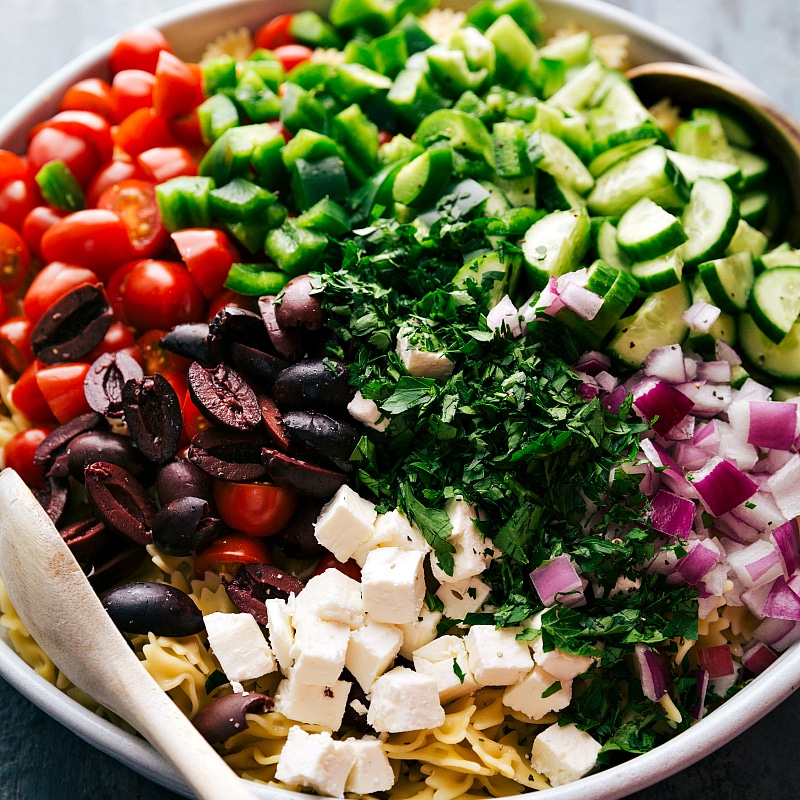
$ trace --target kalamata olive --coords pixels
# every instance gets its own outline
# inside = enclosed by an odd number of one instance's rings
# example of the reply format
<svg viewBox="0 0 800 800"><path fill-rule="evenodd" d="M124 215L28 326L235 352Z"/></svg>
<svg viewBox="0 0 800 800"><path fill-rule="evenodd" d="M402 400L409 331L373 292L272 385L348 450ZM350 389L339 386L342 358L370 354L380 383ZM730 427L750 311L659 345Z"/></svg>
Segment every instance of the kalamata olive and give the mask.
<svg viewBox="0 0 800 800"><path fill-rule="evenodd" d="M212 516L209 505L204 499L187 496L175 500L164 506L156 513L152 525L152 535L154 544L161 550L169 555L182 556L195 554L205 548L221 533L223 525L220 519Z"/></svg>
<svg viewBox="0 0 800 800"><path fill-rule="evenodd" d="M209 331L209 324L200 322L178 324L165 333L160 340L160 345L166 350L182 357L208 365L212 364L215 360L212 356L207 339Z"/></svg>
<svg viewBox="0 0 800 800"><path fill-rule="evenodd" d="M346 462L352 453L360 438L359 431L352 425L322 412L311 410L296 410L286 412L282 415L283 425L291 437L304 443L321 455L330 459Z"/></svg>
<svg viewBox="0 0 800 800"><path fill-rule="evenodd" d="M243 564L239 568L234 578L229 581L223 578L223 583L230 599L240 611L251 614L259 624L266 626L268 619L265 601L272 598L287 599L293 592L296 596L304 587L303 582L286 571L274 566L265 564Z"/></svg>
<svg viewBox="0 0 800 800"><path fill-rule="evenodd" d="M56 457L66 452L68 444L79 435L96 429L105 424L104 416L94 411L80 415L57 427L42 440L36 449L33 459L33 463L38 466L46 466Z"/></svg>
<svg viewBox="0 0 800 800"><path fill-rule="evenodd" d="M356 679L346 669L343 675L343 679L350 681L351 685L345 709L343 720L343 724L349 727L364 733L376 733L367 721L367 713L370 703L369 699Z"/></svg>
<svg viewBox="0 0 800 800"><path fill-rule="evenodd" d="M141 366L134 358L123 351L112 353L104 353L93 362L84 380L84 393L88 404L95 411L103 415L117 417L122 415L122 390L127 380L141 379L144 373Z"/></svg>
<svg viewBox="0 0 800 800"><path fill-rule="evenodd" d="M216 361L229 359L231 348L234 343L239 343L259 350L272 352L271 342L263 320L260 315L252 311L232 305L228 305L219 310L209 324L208 345L211 353Z"/></svg>
<svg viewBox="0 0 800 800"><path fill-rule="evenodd" d="M182 637L198 633L204 630L203 614L189 595L170 585L152 582L136 582L121 586L111 591L103 600L103 605L116 626L125 633L152 634L159 636Z"/></svg>
<svg viewBox="0 0 800 800"><path fill-rule="evenodd" d="M200 498L208 502L212 497L212 485L210 476L186 458L178 458L161 467L156 478L156 489L159 503L164 506L185 496Z"/></svg>
<svg viewBox="0 0 800 800"><path fill-rule="evenodd" d="M213 699L196 714L192 721L194 725L205 739L212 744L217 744L247 728L246 713L260 714L270 712L274 706L274 702L269 696L254 692L239 692L233 694L221 696Z"/></svg>
<svg viewBox="0 0 800 800"><path fill-rule="evenodd" d="M288 362L266 351L254 348L238 342L233 342L230 347L230 358L236 368L246 377L253 381L255 386L264 387L270 387L281 371L288 366Z"/></svg>
<svg viewBox="0 0 800 800"><path fill-rule="evenodd" d="M150 465L147 459L134 445L132 440L128 437L104 431L89 431L73 438L67 446L67 463L70 474L78 480L83 481L86 467L95 462L100 461L116 464L136 476L141 475Z"/></svg>
<svg viewBox="0 0 800 800"><path fill-rule="evenodd" d="M301 328L311 331L319 330L323 326L325 317L319 295L313 294L314 286L312 278L308 275L301 275L290 280L276 298L275 307L275 314L278 324L283 328Z"/></svg>
<svg viewBox="0 0 800 800"><path fill-rule="evenodd" d="M192 400L202 414L212 423L242 431L252 431L261 425L261 412L255 392L234 369L223 363L211 368L207 368L197 362L192 362L188 372L188 387Z"/></svg>
<svg viewBox="0 0 800 800"><path fill-rule="evenodd" d="M148 556L145 548L131 544L132 545L121 547L118 542L116 549L108 554L106 558L93 565L85 565L86 576L89 582L96 591L101 592L117 584L138 569Z"/></svg>
<svg viewBox="0 0 800 800"><path fill-rule="evenodd" d="M164 463L174 455L178 446L183 427L180 401L176 392L168 380L160 374L129 380L124 386L122 392L122 405L125 419L133 442L146 457L157 463Z"/></svg>
<svg viewBox="0 0 800 800"><path fill-rule="evenodd" d="M265 393L260 393L257 395L259 402L263 420L267 436L274 446L283 451L288 450L290 443L289 437L286 429L283 424L282 415L276 403L273 398Z"/></svg>
<svg viewBox="0 0 800 800"><path fill-rule="evenodd" d="M97 555L112 546L115 538L108 530L103 523L94 517L88 517L67 525L59 530L61 537L77 560L82 563L94 561Z"/></svg>
<svg viewBox="0 0 800 800"><path fill-rule="evenodd" d="M266 472L261 453L263 441L259 436L238 431L210 428L195 434L187 452L189 460L209 475L217 479L242 482L254 481L263 478Z"/></svg>
<svg viewBox="0 0 800 800"><path fill-rule="evenodd" d="M289 456L284 453L265 447L262 451L262 459L268 475L277 485L296 491L300 494L317 498L331 497L339 488L347 482L347 476L340 472L324 468Z"/></svg>
<svg viewBox="0 0 800 800"><path fill-rule="evenodd" d="M306 347L305 338L301 329L295 328L284 328L278 322L276 316L275 297L266 296L259 299L259 310L272 345L279 356L291 363L303 357Z"/></svg>
<svg viewBox="0 0 800 800"><path fill-rule="evenodd" d="M44 509L54 524L58 525L66 509L68 498L68 492L69 484L67 479L56 477L46 477L44 486L34 489L34 495L39 503Z"/></svg>
<svg viewBox="0 0 800 800"><path fill-rule="evenodd" d="M314 531L314 524L317 520L325 500L313 501L309 500L301 504L289 522L273 539L283 550L289 556L295 558L319 558L327 551L317 540Z"/></svg>
<svg viewBox="0 0 800 800"><path fill-rule="evenodd" d="M273 394L279 406L304 409L336 408L341 409L345 408L355 394L355 389L349 385L349 371L344 364L328 359L307 359L288 366L279 374L273 385Z"/></svg>

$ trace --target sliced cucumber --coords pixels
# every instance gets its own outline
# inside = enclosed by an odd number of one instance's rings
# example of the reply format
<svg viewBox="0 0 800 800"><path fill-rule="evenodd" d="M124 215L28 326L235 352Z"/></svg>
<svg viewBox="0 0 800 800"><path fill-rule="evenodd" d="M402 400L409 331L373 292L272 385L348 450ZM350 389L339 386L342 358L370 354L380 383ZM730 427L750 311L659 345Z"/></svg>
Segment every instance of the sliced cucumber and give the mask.
<svg viewBox="0 0 800 800"><path fill-rule="evenodd" d="M762 156L745 149L734 147L732 151L735 161L739 168L742 176L741 180L740 189L746 191L753 189L763 182L769 170L770 164L768 160Z"/></svg>
<svg viewBox="0 0 800 800"><path fill-rule="evenodd" d="M563 86L547 99L550 104L565 110L580 109L586 105L604 78L608 69L598 60L594 60L578 71L575 75L571 76Z"/></svg>
<svg viewBox="0 0 800 800"><path fill-rule="evenodd" d="M707 334L701 334L693 335L690 330L689 345L699 352L704 352L714 353L716 340L719 339L732 346L735 344L737 331L736 320L734 316L721 311L720 315ZM690 286L693 303L700 301L715 305L700 275L696 274L691 278Z"/></svg>
<svg viewBox="0 0 800 800"><path fill-rule="evenodd" d="M680 254L681 249L677 248L653 259L632 264L631 273L639 282L642 289L649 292L658 292L677 285L682 280L683 260Z"/></svg>
<svg viewBox="0 0 800 800"><path fill-rule="evenodd" d="M669 151L669 158L675 163L690 185L694 184L699 177L710 177L719 179L724 181L734 188L738 188L742 180L742 172L738 165L679 152L675 151Z"/></svg>
<svg viewBox="0 0 800 800"><path fill-rule="evenodd" d="M529 136L527 153L531 163L540 170L549 173L563 185L568 187L582 195L586 194L594 185L594 178L578 156L566 143L554 135L539 129Z"/></svg>
<svg viewBox="0 0 800 800"><path fill-rule="evenodd" d="M739 203L740 213L741 219L756 227L760 227L763 223L766 217L770 200L770 196L766 191L754 190L740 194Z"/></svg>
<svg viewBox="0 0 800 800"><path fill-rule="evenodd" d="M623 159L649 147L657 143L657 139L652 136L647 136L640 139L633 139L623 142L600 151L594 156L588 166L590 173L596 178L612 166Z"/></svg>
<svg viewBox="0 0 800 800"><path fill-rule="evenodd" d="M735 314L746 310L748 301L754 282L754 272L752 254L748 251L743 251L731 255L698 264L698 271L712 301L722 310L728 313Z"/></svg>
<svg viewBox="0 0 800 800"><path fill-rule="evenodd" d="M546 284L550 277L557 277L577 268L589 245L591 224L585 208L555 211L536 221L526 232L521 243L521 248L526 261L526 271L532 287L541 288Z"/></svg>
<svg viewBox="0 0 800 800"><path fill-rule="evenodd" d="M742 251L749 251L754 259L759 258L765 253L768 246L769 241L767 236L740 216L740 219L733 237L726 250L726 255L730 255ZM740 211L743 205L740 202Z"/></svg>
<svg viewBox="0 0 800 800"><path fill-rule="evenodd" d="M779 344L785 339L796 324L800 313L800 267L787 266L768 269L763 272L755 279L750 296L750 309L753 321L772 342Z"/></svg>
<svg viewBox="0 0 800 800"><path fill-rule="evenodd" d="M585 206L586 202L585 198L570 187L564 185L549 173L541 172L537 177L536 195L537 206L548 211L563 210Z"/></svg>
<svg viewBox="0 0 800 800"><path fill-rule="evenodd" d="M598 256L604 261L612 266L629 272L631 267L630 259L620 250L617 238L617 228L612 220L606 219L601 224L597 232L595 244Z"/></svg>
<svg viewBox="0 0 800 800"><path fill-rule="evenodd" d="M773 377L788 381L800 381L800 322L796 322L781 343L777 344L768 338L749 314L742 314L739 318L739 343L743 356L754 366Z"/></svg>
<svg viewBox="0 0 800 800"><path fill-rule="evenodd" d="M425 151L402 167L397 174L392 189L394 201L417 208L424 208L435 202L449 184L453 169L453 151L448 147L436 147Z"/></svg>
<svg viewBox="0 0 800 800"><path fill-rule="evenodd" d="M712 178L701 177L696 181L691 190L690 198L681 218L688 240L682 245L685 264L691 266L723 256L725 251L735 232L739 221L738 203L732 189L723 181Z"/></svg>
<svg viewBox="0 0 800 800"><path fill-rule="evenodd" d="M631 206L622 216L617 227L617 241L621 250L633 261L648 261L663 255L679 246L688 238L679 219L648 198L644 196Z"/></svg>
<svg viewBox="0 0 800 800"><path fill-rule="evenodd" d="M792 248L787 242L775 248L769 252L762 255L759 260L760 266L764 269L772 269L782 267L796 267L800 266L800 249Z"/></svg>

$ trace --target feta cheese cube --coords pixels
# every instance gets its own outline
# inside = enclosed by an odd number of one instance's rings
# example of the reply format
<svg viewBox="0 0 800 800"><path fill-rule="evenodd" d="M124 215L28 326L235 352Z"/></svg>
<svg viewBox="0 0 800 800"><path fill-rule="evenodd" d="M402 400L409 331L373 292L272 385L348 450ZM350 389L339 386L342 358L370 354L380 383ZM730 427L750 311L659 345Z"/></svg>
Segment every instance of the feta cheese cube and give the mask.
<svg viewBox="0 0 800 800"><path fill-rule="evenodd" d="M364 611L360 583L334 568L330 568L319 574L312 577L297 596L295 603L295 615L300 616L314 616L324 621L341 623L355 629L364 623Z"/></svg>
<svg viewBox="0 0 800 800"><path fill-rule="evenodd" d="M394 785L395 779L391 765L380 740L374 737L367 736L361 739L349 738L342 742L355 755L355 762L347 778L345 785L345 791L361 795L370 795L376 792L387 791Z"/></svg>
<svg viewBox="0 0 800 800"><path fill-rule="evenodd" d="M475 524L477 513L473 506L459 498L454 498L445 503L445 510L450 519L453 530L447 541L456 548L453 554L454 566L452 574L447 574L439 565L436 559L432 559L432 569L434 577L441 583L457 583L482 573L487 567L495 552L491 540L483 536Z"/></svg>
<svg viewBox="0 0 800 800"><path fill-rule="evenodd" d="M439 727L444 723L445 713L440 703L436 681L432 678L404 667L397 667L378 678L373 685L370 705L367 718L369 724L378 732L401 732Z"/></svg>
<svg viewBox="0 0 800 800"><path fill-rule="evenodd" d="M350 682L338 680L326 685L305 684L298 680L293 672L289 677L280 682L274 696L275 709L290 720L323 726L333 731L338 730L341 726L351 686Z"/></svg>
<svg viewBox="0 0 800 800"><path fill-rule="evenodd" d="M490 587L478 577L471 577L459 582L442 584L436 592L436 597L441 600L444 608L443 614L447 619L462 620L469 614L476 612L481 608L488 597L490 592Z"/></svg>
<svg viewBox="0 0 800 800"><path fill-rule="evenodd" d="M316 540L331 552L340 562L346 562L353 554L362 542L372 535L374 522L377 515L374 504L368 500L360 496L348 486L344 484L323 507L314 526Z"/></svg>
<svg viewBox="0 0 800 800"><path fill-rule="evenodd" d="M285 675L294 662L290 654L294 639L294 631L291 620L293 613L294 595L290 595L289 601L285 601L278 598L270 598L265 601L268 618L267 625L271 647L281 670Z"/></svg>
<svg viewBox="0 0 800 800"><path fill-rule="evenodd" d="M446 379L453 373L454 363L441 351L423 349L420 345L410 343L413 332L411 328L403 325L398 332L396 346L396 351L409 375L416 377L424 377L436 379Z"/></svg>
<svg viewBox="0 0 800 800"><path fill-rule="evenodd" d="M532 643L533 658L535 663L557 679L563 681L569 681L586 672L591 666L594 659L590 657L570 654L556 648L545 653L543 646L542 637L538 636Z"/></svg>
<svg viewBox="0 0 800 800"><path fill-rule="evenodd" d="M517 635L523 630L519 627L497 628L491 625L473 625L468 632L465 642L469 664L476 681L482 686L507 686L517 682L532 669L534 665L527 642L518 640Z"/></svg>
<svg viewBox="0 0 800 800"><path fill-rule="evenodd" d="M452 635L444 635L416 650L412 656L415 669L418 673L430 676L436 680L440 701L444 704L457 697L471 694L479 688L470 668L464 638Z"/></svg>
<svg viewBox="0 0 800 800"><path fill-rule="evenodd" d="M426 553L431 549L420 530L409 522L408 518L396 509L377 516L372 535L362 543L352 556L362 568L370 549L389 546L404 549L412 549Z"/></svg>
<svg viewBox="0 0 800 800"><path fill-rule="evenodd" d="M257 622L250 614L214 612L204 617L209 644L223 671L230 681L241 681L257 678L275 671L276 667L275 658Z"/></svg>
<svg viewBox="0 0 800 800"><path fill-rule="evenodd" d="M417 618L424 599L425 589L423 566L424 554L415 550L404 550L392 547L382 547L371 551L365 561L362 571L361 587L365 611L374 621L397 624L413 622Z"/></svg>
<svg viewBox="0 0 800 800"><path fill-rule="evenodd" d="M380 432L385 431L391 421L389 415L384 415L373 400L363 397L360 391L356 391L355 395L347 406L347 410L351 417L369 427Z"/></svg>
<svg viewBox="0 0 800 800"><path fill-rule="evenodd" d="M413 622L403 624L396 626L403 632L403 642L399 652L402 657L412 660L414 651L435 639L437 635L437 627L442 618L442 614L437 611L431 611L424 602L418 616Z"/></svg>
<svg viewBox="0 0 800 800"><path fill-rule="evenodd" d="M560 681L561 688L546 697L542 696L559 680L539 666L535 666L533 670L520 682L511 686L504 692L503 699L504 704L528 717L532 721L537 721L550 712L561 710L569 705L571 698L572 681Z"/></svg>
<svg viewBox="0 0 800 800"><path fill-rule="evenodd" d="M369 692L376 678L385 672L393 662L403 641L403 633L398 627L369 620L366 625L352 632L349 642L345 662L345 666L356 679L365 692Z"/></svg>
<svg viewBox="0 0 800 800"><path fill-rule="evenodd" d="M562 727L556 723L550 726L536 736L531 753L531 765L534 769L547 777L553 787L572 782L587 774L596 764L601 745L589 734L577 728L575 724L571 723Z"/></svg>
<svg viewBox="0 0 800 800"><path fill-rule="evenodd" d="M343 797L349 774L356 762L357 754L353 748L333 739L329 732L308 733L298 726L291 726L280 756L275 775L277 780L295 787L312 789L325 796Z"/></svg>
<svg viewBox="0 0 800 800"><path fill-rule="evenodd" d="M292 669L293 676L300 682L317 685L330 684L338 679L343 669L351 631L349 627L343 623L325 622L313 616L303 617L296 615L294 619L295 629L294 641L289 654L294 663Z"/></svg>

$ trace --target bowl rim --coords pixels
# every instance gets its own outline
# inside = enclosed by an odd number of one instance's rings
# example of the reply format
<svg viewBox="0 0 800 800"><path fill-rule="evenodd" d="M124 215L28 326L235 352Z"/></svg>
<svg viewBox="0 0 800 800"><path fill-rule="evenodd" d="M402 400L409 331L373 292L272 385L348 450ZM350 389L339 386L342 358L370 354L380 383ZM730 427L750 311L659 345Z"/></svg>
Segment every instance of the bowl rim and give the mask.
<svg viewBox="0 0 800 800"><path fill-rule="evenodd" d="M800 642L795 642L776 662L722 706L673 739L644 754L570 784L545 790L547 800L614 800L650 786L694 764L744 732L800 688ZM10 646L7 630L0 625L0 676L40 709L94 747L156 783L185 797L194 797L190 789L169 764L144 740L83 706L39 675ZM741 75L724 62L686 40L622 8L597 0L538 0L549 19L583 19L595 33L622 31L631 35L633 63L642 60L644 53L656 52L646 60L677 60L695 64L744 80ZM190 35L196 46L229 29L245 25L252 28L271 14L310 8L322 12L328 4L323 0L247 0L196 0L139 23L161 29L174 43L178 54L186 53L185 28L191 21ZM26 133L36 122L53 113L63 91L78 79L107 72L104 64L116 38L111 36L72 60L18 102L0 120L0 147L19 150L24 144ZM249 781L247 787L263 800L290 800L309 795ZM467 7L470 3L457 0L446 5ZM538 791L518 797L542 795Z"/></svg>

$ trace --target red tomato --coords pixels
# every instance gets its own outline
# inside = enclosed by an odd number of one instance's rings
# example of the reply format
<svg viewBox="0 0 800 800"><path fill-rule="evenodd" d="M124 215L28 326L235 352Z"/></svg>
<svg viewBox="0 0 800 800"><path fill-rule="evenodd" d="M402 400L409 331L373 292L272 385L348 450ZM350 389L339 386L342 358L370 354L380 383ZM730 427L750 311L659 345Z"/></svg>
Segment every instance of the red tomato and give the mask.
<svg viewBox="0 0 800 800"><path fill-rule="evenodd" d="M0 368L15 378L19 375L35 360L30 345L30 333L33 326L30 320L24 316L12 316L0 324Z"/></svg>
<svg viewBox="0 0 800 800"><path fill-rule="evenodd" d="M155 185L150 181L127 179L113 185L106 189L98 199L96 207L114 212L125 224L133 250L138 257L154 256L160 252L169 240L169 235L162 223L155 192Z"/></svg>
<svg viewBox="0 0 800 800"><path fill-rule="evenodd" d="M100 115L110 123L116 122L118 115L118 103L111 86L107 81L99 78L88 78L79 81L69 88L62 99L59 110L73 110L90 111Z"/></svg>
<svg viewBox="0 0 800 800"><path fill-rule="evenodd" d="M128 234L128 228L121 218L111 211L97 208L81 210L68 215L50 227L43 235L41 241L42 256L47 261L61 261L83 265L94 270L101 280L106 280L115 269L135 256Z"/></svg>
<svg viewBox="0 0 800 800"><path fill-rule="evenodd" d="M117 120L121 121L135 111L152 106L153 88L155 84L155 77L153 73L136 69L129 69L118 72L112 79L111 87L117 106Z"/></svg>
<svg viewBox="0 0 800 800"><path fill-rule="evenodd" d="M194 572L196 577L202 579L206 572L223 573L233 576L241 564L271 564L273 560L269 547L263 539L234 532L219 538L197 556L194 563Z"/></svg>
<svg viewBox="0 0 800 800"><path fill-rule="evenodd" d="M157 147L143 152L137 157L138 162L147 175L158 184L175 177L184 176L197 176L197 165L191 153L183 147L175 146L173 147Z"/></svg>
<svg viewBox="0 0 800 800"><path fill-rule="evenodd" d="M89 363L77 362L70 362L49 366L41 367L36 373L36 381L41 392L56 419L62 424L79 415L91 412L91 408L86 400L84 388L84 381L90 367Z"/></svg>
<svg viewBox="0 0 800 800"><path fill-rule="evenodd" d="M199 410L193 402L189 393L187 391L182 406L183 431L187 439L187 443L198 433L208 428L212 425Z"/></svg>
<svg viewBox="0 0 800 800"><path fill-rule="evenodd" d="M115 143L128 154L134 157L147 150L156 147L171 146L175 143L165 118L155 113L152 108L148 107L135 111L122 120L113 133Z"/></svg>
<svg viewBox="0 0 800 800"><path fill-rule="evenodd" d="M134 28L122 34L115 45L110 56L110 63L113 74L128 69L140 69L154 74L160 53L164 50L171 52L171 47L165 36L159 30L142 26Z"/></svg>
<svg viewBox="0 0 800 800"><path fill-rule="evenodd" d="M58 130L69 135L81 138L93 147L100 159L101 165L106 163L112 158L114 146L109 122L100 115L90 111L74 110L65 110L60 112L32 129L31 136L33 137L40 131L47 128Z"/></svg>
<svg viewBox="0 0 800 800"><path fill-rule="evenodd" d="M84 361L91 364L101 355L105 353L113 353L124 351L139 362L143 359L133 332L130 327L119 321L112 323L101 343L85 356Z"/></svg>
<svg viewBox="0 0 800 800"><path fill-rule="evenodd" d="M87 284L95 285L99 283L99 278L95 272L86 267L55 261L45 266L34 278L27 290L23 299L23 310L31 325L35 325L52 303L76 287Z"/></svg>
<svg viewBox="0 0 800 800"><path fill-rule="evenodd" d="M127 264L121 268L127 272L120 282L118 291L121 302L121 318L136 329L143 332L154 328L166 330L180 323L200 320L205 310L205 301L196 283L186 268L181 263L144 258L129 268Z"/></svg>
<svg viewBox="0 0 800 800"><path fill-rule="evenodd" d="M170 133L176 142L186 147L195 148L205 148L204 144L197 110L194 110L187 114L177 115L169 119L167 123Z"/></svg>
<svg viewBox="0 0 800 800"><path fill-rule="evenodd" d="M331 568L336 569L356 581L361 582L361 570L358 564L354 559L350 559L346 562L339 562L332 553L328 553L320 561L315 570L314 575L318 575Z"/></svg>
<svg viewBox="0 0 800 800"><path fill-rule="evenodd" d="M115 158L103 167L94 177L86 189L86 204L88 208L97 207L97 202L101 194L112 185L128 179L146 180L146 175L136 161L128 160L127 156L122 158Z"/></svg>
<svg viewBox="0 0 800 800"><path fill-rule="evenodd" d="M27 214L36 206L43 203L37 186L34 181L25 178L10 180L0 185L0 220L19 231Z"/></svg>
<svg viewBox="0 0 800 800"><path fill-rule="evenodd" d="M62 160L70 170L80 185L85 187L103 163L95 147L84 138L53 127L42 127L30 139L28 147L28 155L31 172L35 175L42 166L54 160Z"/></svg>
<svg viewBox="0 0 800 800"><path fill-rule="evenodd" d="M284 69L287 73L300 64L309 60L313 54L312 50L304 45L298 44L288 44L277 47L273 50L273 54L282 64Z"/></svg>
<svg viewBox="0 0 800 800"><path fill-rule="evenodd" d="M206 320L210 322L219 311L226 306L231 305L248 310L257 311L256 298L251 297L240 294L230 289L223 289L213 296L209 302L209 306Z"/></svg>
<svg viewBox="0 0 800 800"><path fill-rule="evenodd" d="M0 325L9 319L9 312L8 301L4 294L0 293Z"/></svg>
<svg viewBox="0 0 800 800"><path fill-rule="evenodd" d="M257 30L254 37L254 41L255 47L269 50L273 50L278 47L295 43L295 40L291 33L291 27L295 14L288 13L279 15L261 26Z"/></svg>
<svg viewBox="0 0 800 800"><path fill-rule="evenodd" d="M194 228L174 232L170 235L188 269L206 298L211 298L221 290L233 263L240 260L240 256L223 232L216 229Z"/></svg>
<svg viewBox="0 0 800 800"><path fill-rule="evenodd" d="M30 255L28 247L23 238L15 229L4 223L0 222L0 291L10 293L21 287L27 279L30 269Z"/></svg>
<svg viewBox="0 0 800 800"><path fill-rule="evenodd" d="M190 364L190 360L168 351L161 346L160 339L166 331L157 329L152 329L138 338L137 345L140 351L143 370L146 375L161 374L169 381L177 393L182 405L187 392L187 372Z"/></svg>
<svg viewBox="0 0 800 800"><path fill-rule="evenodd" d="M0 149L0 183L27 177L28 173L28 169L23 159L11 151Z"/></svg>
<svg viewBox="0 0 800 800"><path fill-rule="evenodd" d="M46 206L37 206L28 213L22 225L22 235L31 253L37 258L41 259L41 252L40 245L43 234L50 226L64 217L66 212Z"/></svg>
<svg viewBox="0 0 800 800"><path fill-rule="evenodd" d="M49 425L58 422L55 417L37 382L36 375L41 366L40 362L33 360L24 370L18 379L12 386L9 393L11 402L31 423Z"/></svg>
<svg viewBox="0 0 800 800"><path fill-rule="evenodd" d="M37 447L53 429L45 426L37 426L18 432L6 444L3 452L6 467L15 470L27 485L35 488L45 486L45 481L42 467L33 464L34 455Z"/></svg>
<svg viewBox="0 0 800 800"><path fill-rule="evenodd" d="M186 62L169 52L161 51L155 73L155 84L153 90L153 108L156 113L166 118L189 113L202 103L204 99L202 88L202 71L198 65Z"/></svg>
<svg viewBox="0 0 800 800"><path fill-rule="evenodd" d="M298 496L293 491L267 483L243 483L224 481L214 481L214 499L221 518L228 525L238 531L254 536L271 536L279 532L289 521L297 508Z"/></svg>

